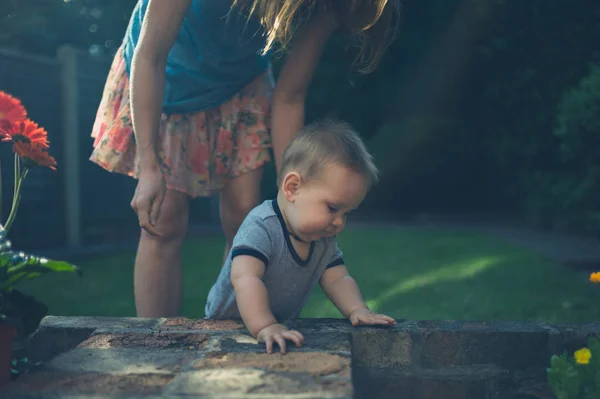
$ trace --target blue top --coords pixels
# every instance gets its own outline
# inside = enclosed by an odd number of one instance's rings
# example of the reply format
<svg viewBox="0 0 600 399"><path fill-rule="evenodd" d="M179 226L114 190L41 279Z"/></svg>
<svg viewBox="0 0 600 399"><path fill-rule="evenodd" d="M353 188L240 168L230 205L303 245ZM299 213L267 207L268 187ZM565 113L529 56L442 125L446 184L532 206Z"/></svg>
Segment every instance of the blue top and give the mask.
<svg viewBox="0 0 600 399"><path fill-rule="evenodd" d="M265 45L265 35L260 23L235 9L230 12L231 1L223 0L192 0L179 33L169 53L167 63L163 113L185 113L198 112L219 105L237 93L254 79L266 71L269 65L269 58L260 54ZM134 51L140 33L142 22L149 0L139 0L131 16L124 40L124 57L129 75Z"/></svg>

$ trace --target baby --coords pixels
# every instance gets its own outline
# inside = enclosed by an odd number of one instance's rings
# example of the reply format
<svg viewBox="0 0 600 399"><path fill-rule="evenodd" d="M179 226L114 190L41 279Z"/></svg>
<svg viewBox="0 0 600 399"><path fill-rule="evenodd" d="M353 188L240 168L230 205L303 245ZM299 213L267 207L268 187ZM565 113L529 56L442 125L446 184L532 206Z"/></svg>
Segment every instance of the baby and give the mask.
<svg viewBox="0 0 600 399"><path fill-rule="evenodd" d="M276 199L265 201L250 212L235 236L231 250L216 282L209 292L205 313L208 319L242 319L251 334L266 345L266 351L271 354L274 342L279 345L281 353L286 352L286 340L294 341L297 347L302 346L304 338L300 332L286 328L281 322L298 317L317 280L327 296L352 325L369 324L392 325L396 322L390 317L372 312L367 306L355 281L347 272L341 250L337 247L336 237L344 228L347 214L358 207L365 197L371 185L377 181L377 170L368 151L357 133L344 122L322 121L306 127L288 145L284 153L278 183L278 194Z"/></svg>

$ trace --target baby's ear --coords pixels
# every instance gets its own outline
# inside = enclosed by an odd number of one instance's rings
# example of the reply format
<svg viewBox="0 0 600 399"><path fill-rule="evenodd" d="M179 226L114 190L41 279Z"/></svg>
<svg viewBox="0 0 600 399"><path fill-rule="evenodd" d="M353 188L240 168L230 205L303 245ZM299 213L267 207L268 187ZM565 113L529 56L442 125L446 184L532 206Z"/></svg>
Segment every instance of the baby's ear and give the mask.
<svg viewBox="0 0 600 399"><path fill-rule="evenodd" d="M288 200L292 200L293 196L297 195L298 192L302 183L302 179L300 173L293 171L286 174L282 182L282 189L285 195Z"/></svg>

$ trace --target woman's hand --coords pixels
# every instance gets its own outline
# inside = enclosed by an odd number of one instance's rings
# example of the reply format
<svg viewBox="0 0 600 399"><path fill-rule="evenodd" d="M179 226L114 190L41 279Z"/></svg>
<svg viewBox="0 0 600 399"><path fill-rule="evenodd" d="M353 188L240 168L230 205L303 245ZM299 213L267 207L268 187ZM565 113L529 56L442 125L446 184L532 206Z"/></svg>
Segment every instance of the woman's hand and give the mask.
<svg viewBox="0 0 600 399"><path fill-rule="evenodd" d="M138 217L140 227L152 235L159 236L160 232L155 229L160 215L160 211L166 192L166 185L161 169L157 166L149 168L142 168L138 178L138 183L132 200L130 205Z"/></svg>

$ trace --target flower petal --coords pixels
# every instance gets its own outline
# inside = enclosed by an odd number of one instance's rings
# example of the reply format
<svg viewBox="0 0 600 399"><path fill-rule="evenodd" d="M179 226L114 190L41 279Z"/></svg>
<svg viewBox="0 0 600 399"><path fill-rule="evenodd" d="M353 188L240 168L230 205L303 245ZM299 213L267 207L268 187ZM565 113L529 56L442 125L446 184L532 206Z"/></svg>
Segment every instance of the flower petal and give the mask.
<svg viewBox="0 0 600 399"><path fill-rule="evenodd" d="M20 100L3 91L0 91L0 121L14 122L26 119L27 113L25 107L21 104Z"/></svg>

